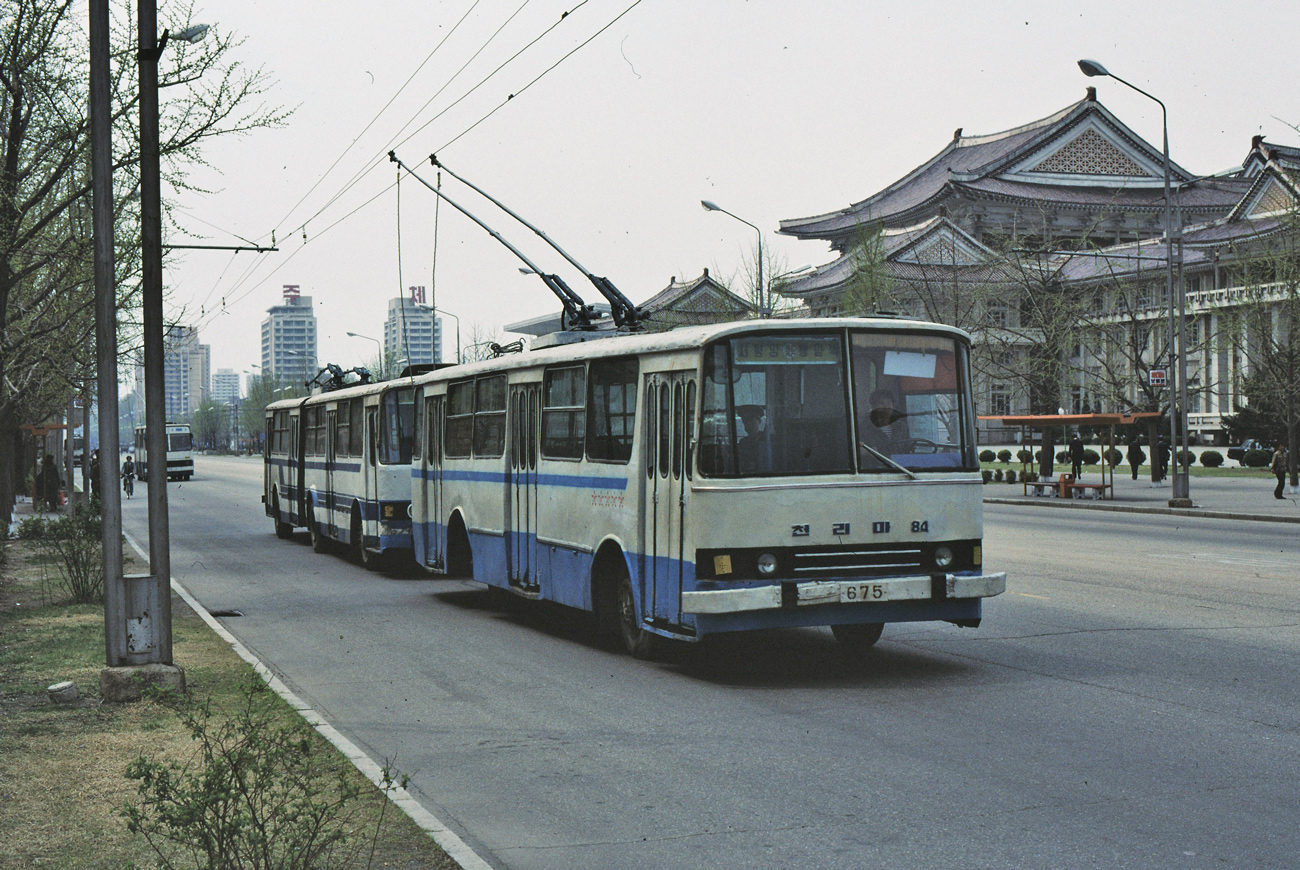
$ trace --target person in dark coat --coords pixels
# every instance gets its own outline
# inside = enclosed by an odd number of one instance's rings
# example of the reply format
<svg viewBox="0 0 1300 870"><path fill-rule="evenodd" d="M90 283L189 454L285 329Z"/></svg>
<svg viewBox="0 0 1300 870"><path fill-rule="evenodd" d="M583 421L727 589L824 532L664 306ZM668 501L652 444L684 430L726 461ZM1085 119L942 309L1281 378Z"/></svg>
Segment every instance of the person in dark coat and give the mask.
<svg viewBox="0 0 1300 870"><path fill-rule="evenodd" d="M1084 447L1078 432L1070 437L1068 449L1071 465L1071 474L1077 481L1081 476L1083 463L1084 461Z"/></svg>
<svg viewBox="0 0 1300 870"><path fill-rule="evenodd" d="M1157 446L1160 469L1160 480L1166 479L1168 475L1168 469L1171 453L1171 449L1168 443L1162 435Z"/></svg>
<svg viewBox="0 0 1300 870"><path fill-rule="evenodd" d="M89 472L89 488L92 499L98 500L100 496L100 454L98 448L92 451Z"/></svg>
<svg viewBox="0 0 1300 870"><path fill-rule="evenodd" d="M59 504L60 476L52 454L47 454L44 458L38 480L38 491L41 499L45 502L48 511L57 511Z"/></svg>
<svg viewBox="0 0 1300 870"><path fill-rule="evenodd" d="M1275 499L1284 499L1283 493L1288 469L1287 453L1286 448L1279 444L1272 458L1270 469L1276 477L1277 483L1274 493Z"/></svg>
<svg viewBox="0 0 1300 870"><path fill-rule="evenodd" d="M1138 470L1145 457L1137 438L1131 438L1127 448L1127 460L1130 465L1132 473L1132 478L1135 482L1138 478Z"/></svg>
<svg viewBox="0 0 1300 870"><path fill-rule="evenodd" d="M1055 449L1050 428L1044 430L1042 444L1039 454L1040 472L1040 478L1044 480L1050 480L1054 472L1054 453Z"/></svg>

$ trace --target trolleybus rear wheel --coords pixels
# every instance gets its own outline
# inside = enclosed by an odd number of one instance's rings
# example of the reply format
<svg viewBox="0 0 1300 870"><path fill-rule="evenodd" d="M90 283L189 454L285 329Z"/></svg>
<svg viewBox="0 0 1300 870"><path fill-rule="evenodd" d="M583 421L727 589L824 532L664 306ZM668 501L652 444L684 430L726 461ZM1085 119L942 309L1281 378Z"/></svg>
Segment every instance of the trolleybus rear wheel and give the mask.
<svg viewBox="0 0 1300 870"><path fill-rule="evenodd" d="M368 570L378 570L381 566L381 554L369 550L365 547L362 521L359 509L354 508L352 515L350 539L357 562Z"/></svg>
<svg viewBox="0 0 1300 870"><path fill-rule="evenodd" d="M880 638L883 630L883 623L832 625L831 629L835 639L850 650L866 650L872 647Z"/></svg>
<svg viewBox="0 0 1300 870"><path fill-rule="evenodd" d="M274 519L274 526L276 536L281 539L288 539L292 537L293 530L293 526L283 521L278 500L278 493L272 498L272 512Z"/></svg>
<svg viewBox="0 0 1300 870"><path fill-rule="evenodd" d="M317 553L322 553L326 551L328 544L328 540L319 526L313 507L308 512L308 524L312 549Z"/></svg>

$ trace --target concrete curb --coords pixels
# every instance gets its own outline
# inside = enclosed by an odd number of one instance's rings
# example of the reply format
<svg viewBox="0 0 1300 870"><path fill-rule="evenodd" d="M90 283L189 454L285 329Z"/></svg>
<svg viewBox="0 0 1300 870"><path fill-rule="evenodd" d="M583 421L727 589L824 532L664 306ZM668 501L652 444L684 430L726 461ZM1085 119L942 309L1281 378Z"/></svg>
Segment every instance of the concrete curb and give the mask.
<svg viewBox="0 0 1300 870"><path fill-rule="evenodd" d="M1300 523L1300 516L1284 516L1242 513L1198 508L1176 508L1118 504L1078 499L1041 498L1036 499L986 497L982 500L986 504L1014 505L1023 506L1084 509L1116 512L1150 514L1281 523Z"/></svg>
<svg viewBox="0 0 1300 870"><path fill-rule="evenodd" d="M372 759L287 687L276 675L208 612L175 578L170 578L171 589L184 600L215 633L230 645L239 656L252 665L257 674L311 726L348 758L359 771L377 787L384 789L382 766ZM386 791L390 800L424 831L464 870L493 870L492 866L435 816L426 809L405 789L391 784ZM122 535L147 564L148 553L126 532Z"/></svg>

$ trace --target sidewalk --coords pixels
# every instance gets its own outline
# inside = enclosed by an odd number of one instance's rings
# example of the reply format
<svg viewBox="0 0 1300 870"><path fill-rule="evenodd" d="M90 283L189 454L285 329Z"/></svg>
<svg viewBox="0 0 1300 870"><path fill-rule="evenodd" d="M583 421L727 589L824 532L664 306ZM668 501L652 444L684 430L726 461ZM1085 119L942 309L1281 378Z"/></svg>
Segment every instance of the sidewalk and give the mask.
<svg viewBox="0 0 1300 870"><path fill-rule="evenodd" d="M1143 467L1138 480L1134 481L1127 466L1116 467L1113 498L1103 500L1060 498L1049 496L1025 496L1023 484L989 483L984 488L984 503L989 504L1018 504L1059 508L1072 508L1263 521L1300 523L1300 493L1293 492L1288 484L1280 501L1272 495L1277 480L1272 474L1262 471L1252 477L1190 477L1188 489L1194 508L1170 508L1167 503L1171 496L1171 482L1167 479L1157 486L1150 483L1149 468ZM1099 466L1085 467L1081 483L1101 483ZM1058 464L1055 472L1069 471L1068 464L1063 468Z"/></svg>

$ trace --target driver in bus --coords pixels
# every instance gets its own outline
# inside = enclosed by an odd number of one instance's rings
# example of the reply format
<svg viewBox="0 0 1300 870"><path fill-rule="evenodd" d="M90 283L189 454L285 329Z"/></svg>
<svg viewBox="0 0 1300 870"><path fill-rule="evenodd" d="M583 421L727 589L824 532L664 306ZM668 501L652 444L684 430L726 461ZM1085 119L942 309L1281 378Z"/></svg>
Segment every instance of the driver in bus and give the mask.
<svg viewBox="0 0 1300 870"><path fill-rule="evenodd" d="M870 409L866 420L861 428L864 439L871 447L886 455L901 452L901 446L909 439L904 412L898 408L899 404L893 392L886 388L879 388L871 394Z"/></svg>

